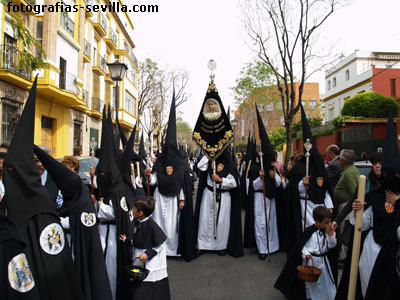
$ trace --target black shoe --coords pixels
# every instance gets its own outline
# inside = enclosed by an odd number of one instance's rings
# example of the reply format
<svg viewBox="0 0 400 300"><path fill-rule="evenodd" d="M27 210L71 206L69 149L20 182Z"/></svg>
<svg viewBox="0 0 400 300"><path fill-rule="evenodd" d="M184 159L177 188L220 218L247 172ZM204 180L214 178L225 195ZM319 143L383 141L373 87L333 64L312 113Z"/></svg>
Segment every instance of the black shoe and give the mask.
<svg viewBox="0 0 400 300"><path fill-rule="evenodd" d="M266 259L266 255L264 254L259 254L259 259L261 260L265 260Z"/></svg>
<svg viewBox="0 0 400 300"><path fill-rule="evenodd" d="M220 256L225 256L226 252L225 254L225 250L221 250L217 251L217 254Z"/></svg>

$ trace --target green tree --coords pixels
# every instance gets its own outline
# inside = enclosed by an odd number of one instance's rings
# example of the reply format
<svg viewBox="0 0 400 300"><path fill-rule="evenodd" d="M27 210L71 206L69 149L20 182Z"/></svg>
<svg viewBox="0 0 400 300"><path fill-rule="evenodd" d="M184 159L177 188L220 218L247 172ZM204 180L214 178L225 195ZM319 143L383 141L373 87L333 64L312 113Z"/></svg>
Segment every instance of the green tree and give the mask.
<svg viewBox="0 0 400 300"><path fill-rule="evenodd" d="M342 116L362 117L369 118L387 118L388 110L390 106L393 108L393 115L396 116L398 115L399 106L395 99L391 97L386 97L380 94L373 92L364 93L358 94L351 98L346 100L341 111Z"/></svg>
<svg viewBox="0 0 400 300"><path fill-rule="evenodd" d="M283 127L278 127L280 128L275 128L269 132L269 137L271 144L271 145L275 151L281 151L283 148L283 146L286 142L286 129Z"/></svg>
<svg viewBox="0 0 400 300"><path fill-rule="evenodd" d="M267 64L260 60L254 60L249 62L241 69L239 77L236 81L236 86L232 88L236 102L239 105L243 103L243 101L251 96L257 102L264 99L262 91L257 88L263 87L274 84L273 77L273 73L271 68Z"/></svg>
<svg viewBox="0 0 400 300"><path fill-rule="evenodd" d="M265 111L267 106L271 104L271 102L279 101L279 94L277 89L271 88L275 83L273 79L273 74L272 70L265 62L256 59L247 63L240 72L239 78L236 81L236 86L232 88L234 93L235 101L240 107L241 114L248 115L250 123L254 122L255 118L255 103L261 111ZM263 114L263 118L267 118L267 114ZM280 115L276 115L275 118L280 118Z"/></svg>
<svg viewBox="0 0 400 300"><path fill-rule="evenodd" d="M178 143L181 145L187 145L188 149L196 149L197 145L193 142L192 137L192 133L193 129L191 127L188 122L184 121L181 117L178 117L176 121L177 139Z"/></svg>
<svg viewBox="0 0 400 300"><path fill-rule="evenodd" d="M18 46L21 51L22 52L18 52L18 68L25 71L30 72L38 69L47 68L47 66L44 61L45 53L42 44L32 36L28 28L25 27L23 23L23 18L11 18L11 24L14 31L14 35L18 42ZM0 0L2 5L6 6L8 1L4 0ZM31 50L34 49L34 51Z"/></svg>
<svg viewBox="0 0 400 300"><path fill-rule="evenodd" d="M322 126L322 119L320 118L307 118L310 128L314 128L317 127ZM301 130L302 130L302 122L301 120L297 122L292 124L292 137L295 138L297 137L297 132Z"/></svg>
<svg viewBox="0 0 400 300"><path fill-rule="evenodd" d="M300 0L296 1L288 0L240 0L243 17L242 19L245 30L249 37L249 43L260 59L268 65L273 71L276 84L280 95L286 131L287 154L284 160L288 161L292 151L292 125L295 114L299 111L303 95L304 83L313 73L324 68L338 58L331 61L327 58L332 56L332 48L324 49L325 43L317 44L322 27L325 22L334 12L337 8L349 0Z"/></svg>

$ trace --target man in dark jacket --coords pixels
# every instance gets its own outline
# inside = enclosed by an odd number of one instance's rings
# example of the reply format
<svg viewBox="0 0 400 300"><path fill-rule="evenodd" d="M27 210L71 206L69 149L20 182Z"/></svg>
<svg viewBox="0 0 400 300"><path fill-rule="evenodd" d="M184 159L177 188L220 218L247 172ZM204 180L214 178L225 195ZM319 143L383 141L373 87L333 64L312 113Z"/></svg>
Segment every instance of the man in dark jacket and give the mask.
<svg viewBox="0 0 400 300"><path fill-rule="evenodd" d="M334 190L340 178L341 174L343 171L343 167L339 159L340 150L338 146L334 144L331 145L326 148L326 153L329 160L329 163L326 169L329 181L333 190Z"/></svg>

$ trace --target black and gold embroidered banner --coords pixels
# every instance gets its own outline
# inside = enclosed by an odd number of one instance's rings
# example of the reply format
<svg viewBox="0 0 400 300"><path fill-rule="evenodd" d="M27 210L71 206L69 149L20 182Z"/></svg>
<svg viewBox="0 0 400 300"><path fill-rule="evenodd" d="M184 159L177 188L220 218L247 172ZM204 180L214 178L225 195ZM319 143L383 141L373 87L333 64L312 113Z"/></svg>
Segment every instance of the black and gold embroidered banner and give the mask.
<svg viewBox="0 0 400 300"><path fill-rule="evenodd" d="M224 108L216 87L213 81L211 81L208 88L201 110L192 135L194 141L200 146L204 153L210 160L214 160L222 153L232 140L233 136L233 131L231 125Z"/></svg>

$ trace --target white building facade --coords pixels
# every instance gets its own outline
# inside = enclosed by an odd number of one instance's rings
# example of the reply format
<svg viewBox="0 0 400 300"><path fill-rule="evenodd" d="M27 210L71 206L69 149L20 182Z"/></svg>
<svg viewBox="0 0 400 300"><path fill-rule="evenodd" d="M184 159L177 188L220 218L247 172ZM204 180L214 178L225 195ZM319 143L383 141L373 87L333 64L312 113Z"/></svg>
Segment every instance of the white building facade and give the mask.
<svg viewBox="0 0 400 300"><path fill-rule="evenodd" d="M325 119L327 122L332 121L335 117L339 116L342 108L346 100L351 98L357 94L361 93L374 91L373 86L374 68L381 69L400 69L400 53L390 52L376 52L355 50L356 51L325 72L325 97L324 101L325 111Z"/></svg>

